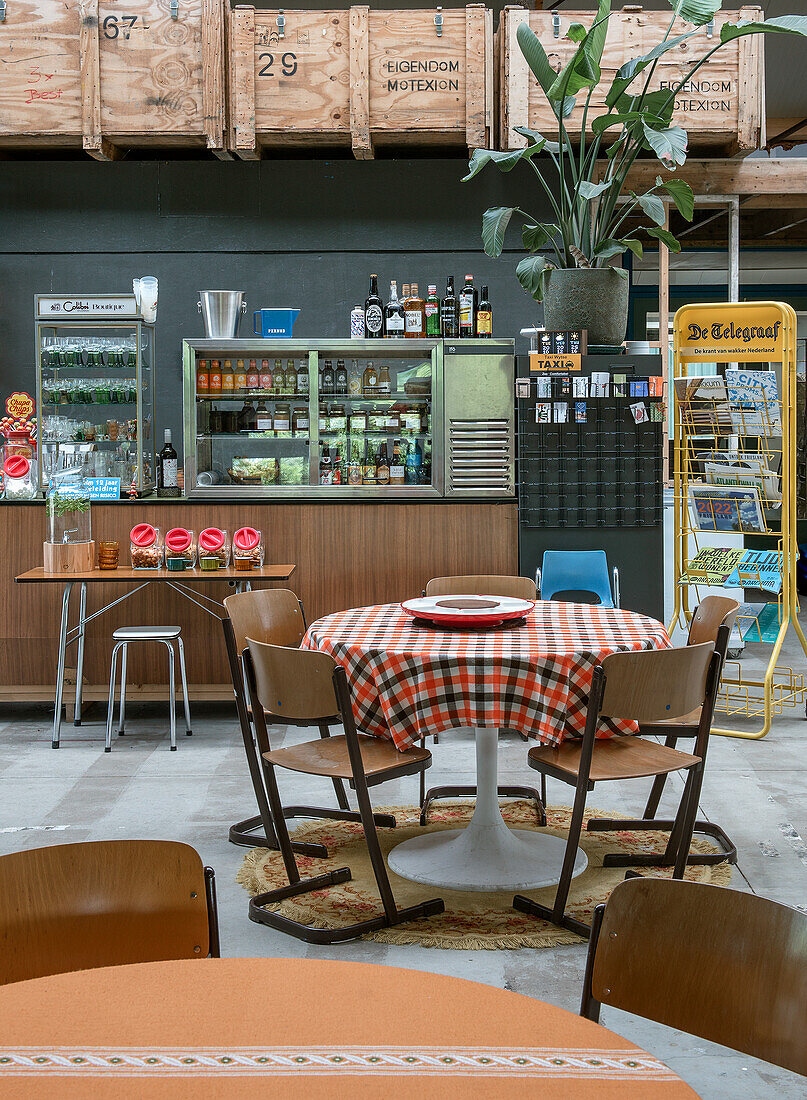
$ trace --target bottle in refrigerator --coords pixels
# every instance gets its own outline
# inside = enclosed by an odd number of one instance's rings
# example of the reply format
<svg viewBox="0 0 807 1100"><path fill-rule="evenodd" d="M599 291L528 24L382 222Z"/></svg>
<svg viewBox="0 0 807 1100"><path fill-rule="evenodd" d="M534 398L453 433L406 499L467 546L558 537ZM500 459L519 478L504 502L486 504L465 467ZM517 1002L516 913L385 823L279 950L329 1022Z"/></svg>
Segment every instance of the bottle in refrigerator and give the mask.
<svg viewBox="0 0 807 1100"><path fill-rule="evenodd" d="M209 379L209 387L210 395L216 397L220 397L222 390L222 384L221 365L219 360L212 360L210 364Z"/></svg>
<svg viewBox="0 0 807 1100"><path fill-rule="evenodd" d="M198 396L208 396L210 392L209 383L209 375L208 362L205 360L198 360L196 368L196 391Z"/></svg>
<svg viewBox="0 0 807 1100"><path fill-rule="evenodd" d="M341 485L343 481L342 459L339 446L337 443L332 458L332 485Z"/></svg>
<svg viewBox="0 0 807 1100"><path fill-rule="evenodd" d="M178 458L176 450L172 447L172 433L170 429L164 429L164 446L157 457L157 497L179 497L178 476Z"/></svg>
<svg viewBox="0 0 807 1100"><path fill-rule="evenodd" d="M247 393L255 393L260 387L260 374L256 359L250 359L247 374Z"/></svg>
<svg viewBox="0 0 807 1100"><path fill-rule="evenodd" d="M420 483L420 470L422 463L422 453L417 439L414 439L410 444L405 460L405 484L412 485L416 485Z"/></svg>
<svg viewBox="0 0 807 1100"><path fill-rule="evenodd" d="M348 392L350 396L361 396L362 392L362 373L357 359L353 359L348 374Z"/></svg>
<svg viewBox="0 0 807 1100"><path fill-rule="evenodd" d="M399 339L404 337L405 329L405 321L403 305L398 297L396 280L390 280L390 300L386 307L385 314L385 333L387 338Z"/></svg>
<svg viewBox="0 0 807 1100"><path fill-rule="evenodd" d="M362 475L362 483L366 485L376 485L376 461L370 440L365 440L365 454Z"/></svg>
<svg viewBox="0 0 807 1100"><path fill-rule="evenodd" d="M465 277L465 283L459 295L459 337L466 338L475 337L475 326L478 301L477 292L473 284L473 276L468 273Z"/></svg>
<svg viewBox="0 0 807 1100"><path fill-rule="evenodd" d="M222 414L213 404L210 409L209 418L209 433L212 435L217 435L222 433Z"/></svg>
<svg viewBox="0 0 807 1100"><path fill-rule="evenodd" d="M378 382L378 376L376 368L372 361L368 361L367 365L363 373L362 386L362 390L363 394L372 396L376 393Z"/></svg>
<svg viewBox="0 0 807 1100"><path fill-rule="evenodd" d="M379 485L388 485L390 482L390 466L386 441L382 441L379 447L376 462L376 483Z"/></svg>
<svg viewBox="0 0 807 1100"><path fill-rule="evenodd" d="M335 391L335 375L332 360L326 359L323 364L320 374L320 394L327 395L333 395Z"/></svg>
<svg viewBox="0 0 807 1100"><path fill-rule="evenodd" d="M425 302L425 333L427 337L439 337L441 332L440 315L440 303L437 293L436 285L428 285L428 295Z"/></svg>
<svg viewBox="0 0 807 1100"><path fill-rule="evenodd" d="M351 442L350 461L348 465L348 476L347 480L349 485L361 485L363 481L363 468L361 458L361 450L359 442L355 440Z"/></svg>
<svg viewBox="0 0 807 1100"><path fill-rule="evenodd" d="M387 364L381 364L377 373L376 388L375 393L388 396L391 392L391 382L389 368Z"/></svg>
<svg viewBox="0 0 807 1100"><path fill-rule="evenodd" d="M235 375L235 394L242 396L246 394L247 390L247 376L244 361L239 359L236 364Z"/></svg>
<svg viewBox="0 0 807 1100"><path fill-rule="evenodd" d="M245 432L255 430L256 422L256 411L251 399L247 397L242 408L239 412L238 417L238 431Z"/></svg>
<svg viewBox="0 0 807 1100"><path fill-rule="evenodd" d="M288 359L286 364L284 390L287 395L297 395L297 370L293 359Z"/></svg>
<svg viewBox="0 0 807 1100"><path fill-rule="evenodd" d="M418 284L412 283L409 298L404 302L405 318L405 338L416 339L424 338L425 333L425 304L419 295Z"/></svg>
<svg viewBox="0 0 807 1100"><path fill-rule="evenodd" d="M292 414L292 431L294 436L299 437L307 438L309 431L309 414L307 405L299 405L294 407Z"/></svg>
<svg viewBox="0 0 807 1100"><path fill-rule="evenodd" d="M453 339L459 337L458 303L454 286L453 276L447 276L446 292L441 305L441 333L444 338Z"/></svg>
<svg viewBox="0 0 807 1100"><path fill-rule="evenodd" d="M265 401L261 398L255 411L255 431L270 432L276 427L271 412L268 408ZM280 405L277 405L278 411L280 410Z"/></svg>
<svg viewBox="0 0 807 1100"><path fill-rule="evenodd" d="M287 402L278 402L275 407L273 423L273 426L276 433L289 433L291 429L291 405ZM260 410L256 410L259 418L258 422L260 425Z"/></svg>
<svg viewBox="0 0 807 1100"><path fill-rule="evenodd" d="M272 371L272 382L271 389L275 395L282 395L285 391L286 381L285 372L283 369L282 362L279 358L274 360Z"/></svg>
<svg viewBox="0 0 807 1100"><path fill-rule="evenodd" d="M221 373L222 385L222 396L227 397L233 397L235 390L235 374L233 369L232 360L224 360Z"/></svg>
<svg viewBox="0 0 807 1100"><path fill-rule="evenodd" d="M321 453L319 469L319 483L322 485L331 485L333 482L332 467L332 463L328 444L324 444Z"/></svg>
<svg viewBox="0 0 807 1100"><path fill-rule="evenodd" d="M338 395L347 395L348 391L348 373L343 359L338 359L335 374L335 393Z"/></svg>
<svg viewBox="0 0 807 1100"><path fill-rule="evenodd" d="M259 382L258 389L263 392L270 393L275 389L275 383L269 359L262 359L260 365Z"/></svg>
<svg viewBox="0 0 807 1100"><path fill-rule="evenodd" d="M402 485L405 483L404 478L404 455L402 447L402 441L396 437L393 443L393 449L390 467L390 476L389 481L391 485Z"/></svg>
<svg viewBox="0 0 807 1100"><path fill-rule="evenodd" d="M481 338L492 338L492 307L489 296L489 287L483 284L481 292L479 304L476 316L476 335Z"/></svg>
<svg viewBox="0 0 807 1100"><path fill-rule="evenodd" d="M383 336L384 328L384 308L382 300L378 293L378 275L373 273L370 277L370 287L368 296L365 303L365 338L379 338Z"/></svg>
<svg viewBox="0 0 807 1100"><path fill-rule="evenodd" d="M296 377L296 390L299 395L303 396L307 396L309 392L309 374L308 363L306 359L301 359L297 366Z"/></svg>

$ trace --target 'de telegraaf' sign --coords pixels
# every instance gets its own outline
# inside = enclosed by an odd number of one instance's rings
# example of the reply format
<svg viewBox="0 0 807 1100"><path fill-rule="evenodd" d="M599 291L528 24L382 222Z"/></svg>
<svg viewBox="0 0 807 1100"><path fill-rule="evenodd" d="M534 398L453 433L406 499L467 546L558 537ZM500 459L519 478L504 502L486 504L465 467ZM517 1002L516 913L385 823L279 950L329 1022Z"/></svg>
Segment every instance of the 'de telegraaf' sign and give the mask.
<svg viewBox="0 0 807 1100"><path fill-rule="evenodd" d="M785 345L785 334L782 308L774 304L763 303L755 306L731 305L685 307L676 317L677 343L680 355L690 358L721 361L746 360L777 360L783 357Z"/></svg>

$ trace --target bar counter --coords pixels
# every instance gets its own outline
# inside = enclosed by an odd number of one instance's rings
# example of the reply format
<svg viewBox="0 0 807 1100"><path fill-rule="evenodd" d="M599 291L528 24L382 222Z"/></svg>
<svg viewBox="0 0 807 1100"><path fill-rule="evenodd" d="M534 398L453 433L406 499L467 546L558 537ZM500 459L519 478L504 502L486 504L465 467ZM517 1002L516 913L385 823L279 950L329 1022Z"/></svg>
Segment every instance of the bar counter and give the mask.
<svg viewBox="0 0 807 1100"><path fill-rule="evenodd" d="M120 565L129 566L129 532L137 522L150 522L164 531L180 525L198 531L213 525L232 531L247 524L263 531L267 564L290 561L297 568L288 584L301 598L309 622L331 612L355 606L397 601L419 594L430 577L455 574L518 574L518 530L516 501L321 502L211 501L148 498L141 500L92 504L92 538L120 541ZM21 502L0 502L0 520L5 546L2 568L6 601L0 650L0 701L53 701L61 602L60 584L14 584L14 577L42 564L46 522L44 501ZM212 617L165 587L153 585L88 624L84 660L84 701L106 699L112 630L125 625L181 625L185 641L191 697L197 701L233 698L221 633ZM155 648L139 646L130 655L129 698L164 699L165 662ZM120 586L112 583L91 585L87 613L120 595ZM225 582L205 586L211 597L219 601L234 590ZM68 667L74 663L74 646L68 652Z"/></svg>

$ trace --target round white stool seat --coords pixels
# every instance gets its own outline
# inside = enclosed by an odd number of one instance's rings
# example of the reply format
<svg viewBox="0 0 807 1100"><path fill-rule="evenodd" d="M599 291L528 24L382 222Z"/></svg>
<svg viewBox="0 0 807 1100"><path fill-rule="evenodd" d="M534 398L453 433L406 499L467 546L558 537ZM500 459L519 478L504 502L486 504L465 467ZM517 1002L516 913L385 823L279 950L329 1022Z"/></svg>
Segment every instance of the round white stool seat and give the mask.
<svg viewBox="0 0 807 1100"><path fill-rule="evenodd" d="M169 640L176 639L181 635L181 628L177 626L129 626L116 629L113 633L113 640L120 641Z"/></svg>

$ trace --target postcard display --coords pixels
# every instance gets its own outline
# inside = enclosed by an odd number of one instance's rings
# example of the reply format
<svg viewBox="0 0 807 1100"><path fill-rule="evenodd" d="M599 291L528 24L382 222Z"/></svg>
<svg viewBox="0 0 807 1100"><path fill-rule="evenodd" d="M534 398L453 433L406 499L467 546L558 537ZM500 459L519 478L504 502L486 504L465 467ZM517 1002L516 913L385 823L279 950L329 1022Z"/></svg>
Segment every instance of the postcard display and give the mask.
<svg viewBox="0 0 807 1100"><path fill-rule="evenodd" d="M804 675L778 663L782 645L791 622L807 655L807 642L797 618L796 445L796 315L789 305L770 302L685 306L676 313L674 333L674 401L675 566L676 600L670 633L677 624L686 628L698 603L713 587L744 588L746 598L737 615L737 629L745 642L772 645L764 678L749 678L739 661L726 661L717 711L762 719L762 728L752 731L716 729L712 732L757 739L767 735L774 716L805 701ZM721 532L741 534L743 546L719 546ZM712 373L698 374L701 364L710 364Z"/></svg>

